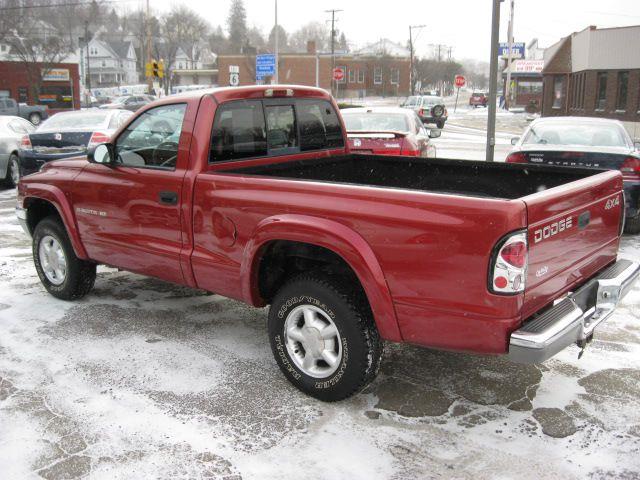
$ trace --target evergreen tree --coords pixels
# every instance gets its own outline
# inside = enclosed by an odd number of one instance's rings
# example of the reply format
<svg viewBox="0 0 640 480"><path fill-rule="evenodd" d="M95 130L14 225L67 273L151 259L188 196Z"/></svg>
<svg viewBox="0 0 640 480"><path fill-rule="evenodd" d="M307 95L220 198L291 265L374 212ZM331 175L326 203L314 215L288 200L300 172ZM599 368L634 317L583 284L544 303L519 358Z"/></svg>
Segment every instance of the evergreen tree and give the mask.
<svg viewBox="0 0 640 480"><path fill-rule="evenodd" d="M247 39L246 11L242 0L232 0L231 6L227 23L229 34L229 41L231 53L241 53L243 47L245 46Z"/></svg>

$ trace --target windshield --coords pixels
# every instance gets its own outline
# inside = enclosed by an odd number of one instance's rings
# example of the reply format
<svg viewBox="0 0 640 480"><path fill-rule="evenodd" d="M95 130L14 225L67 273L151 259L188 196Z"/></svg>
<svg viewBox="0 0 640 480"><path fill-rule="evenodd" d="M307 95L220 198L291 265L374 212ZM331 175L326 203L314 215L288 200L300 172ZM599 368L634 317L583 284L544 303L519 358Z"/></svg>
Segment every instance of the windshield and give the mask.
<svg viewBox="0 0 640 480"><path fill-rule="evenodd" d="M427 97L423 97L423 105L426 106L442 105L444 103L442 98L441 97L429 96L425 96Z"/></svg>
<svg viewBox="0 0 640 480"><path fill-rule="evenodd" d="M523 144L539 144L562 145L587 146L614 147L629 147L628 143L623 132L619 126L599 123L595 124L575 124L542 123L537 125L533 125L523 141Z"/></svg>
<svg viewBox="0 0 640 480"><path fill-rule="evenodd" d="M407 106L414 106L418 105L419 101L419 97L415 96L411 96L407 98L407 100L404 105Z"/></svg>
<svg viewBox="0 0 640 480"><path fill-rule="evenodd" d="M343 117L347 131L373 131L377 132L384 131L393 131L404 132L409 131L409 127L407 117L403 114L359 112L358 113L352 112L347 113L343 112Z"/></svg>
<svg viewBox="0 0 640 480"><path fill-rule="evenodd" d="M104 112L94 111L96 112L68 113L59 113L42 123L39 130L51 129L74 128L85 130L89 130L98 127L102 127L110 114L110 112Z"/></svg>

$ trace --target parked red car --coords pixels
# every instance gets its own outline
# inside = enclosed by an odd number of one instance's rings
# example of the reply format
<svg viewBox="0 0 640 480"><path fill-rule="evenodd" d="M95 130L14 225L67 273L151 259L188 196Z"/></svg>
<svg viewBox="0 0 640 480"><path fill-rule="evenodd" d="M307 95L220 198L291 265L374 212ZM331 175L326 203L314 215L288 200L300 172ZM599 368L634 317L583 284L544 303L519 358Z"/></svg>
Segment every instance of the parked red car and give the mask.
<svg viewBox="0 0 640 480"><path fill-rule="evenodd" d="M396 107L367 107L365 108L350 108L341 111L345 125L349 147L353 153L364 153L380 155L392 155L436 158L436 148L429 139L440 137L440 130L432 129L427 129L414 111Z"/></svg>
<svg viewBox="0 0 640 480"><path fill-rule="evenodd" d="M574 342L583 347L592 339L595 327L611 314L640 272L640 264L616 259L622 226L622 175L617 171L527 165L351 154L335 101L324 90L297 86L254 86L194 92L186 96L169 97L146 106L111 138L86 156L52 162L19 182L17 216L33 238L34 265L44 287L55 297L72 301L91 292L100 263L231 297L258 307L269 305L268 336L276 362L286 377L299 389L325 401L341 400L364 388L377 374L385 340L483 354L507 354L514 362L542 362Z"/></svg>
<svg viewBox="0 0 640 480"><path fill-rule="evenodd" d="M469 100L469 106L476 108L480 106L483 107L487 107L488 99L488 98L484 92L473 92Z"/></svg>

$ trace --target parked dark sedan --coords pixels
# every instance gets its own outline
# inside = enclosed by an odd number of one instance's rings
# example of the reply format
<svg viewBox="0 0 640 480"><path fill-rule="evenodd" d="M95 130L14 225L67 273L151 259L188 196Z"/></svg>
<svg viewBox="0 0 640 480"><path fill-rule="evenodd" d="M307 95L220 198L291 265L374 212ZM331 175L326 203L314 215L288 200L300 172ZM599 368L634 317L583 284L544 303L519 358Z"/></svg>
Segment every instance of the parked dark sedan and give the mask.
<svg viewBox="0 0 640 480"><path fill-rule="evenodd" d="M19 152L20 176L37 172L43 164L49 161L81 155L98 145L109 141L112 134L128 119L133 115L131 111L111 109L107 110L91 109L87 110L59 113L42 123L36 131L22 137Z"/></svg>
<svg viewBox="0 0 640 480"><path fill-rule="evenodd" d="M125 109L133 112L137 111L141 107L145 106L155 100L155 98L149 95L134 95L117 97L110 103L103 104L98 107L101 109Z"/></svg>
<svg viewBox="0 0 640 480"><path fill-rule="evenodd" d="M402 108L382 107L374 108L356 108L341 110L347 133L350 150L355 153L365 153L383 155L391 155L436 158L436 148L429 139L439 137L441 132L437 130L427 130L415 112Z"/></svg>
<svg viewBox="0 0 640 480"><path fill-rule="evenodd" d="M533 163L571 167L582 167L604 169L615 169L622 171L626 206L626 215L625 232L635 234L640 233L640 153L638 149L638 142L634 143L622 123L616 120L582 117L547 117L536 120L527 128L522 137L512 138L513 149L506 161L512 163Z"/></svg>

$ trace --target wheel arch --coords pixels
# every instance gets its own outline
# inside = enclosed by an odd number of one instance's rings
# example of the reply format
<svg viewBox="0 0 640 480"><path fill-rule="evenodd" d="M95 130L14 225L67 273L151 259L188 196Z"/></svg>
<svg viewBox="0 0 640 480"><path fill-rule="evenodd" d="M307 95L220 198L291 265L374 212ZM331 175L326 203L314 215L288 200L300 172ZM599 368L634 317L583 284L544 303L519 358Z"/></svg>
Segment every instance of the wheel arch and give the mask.
<svg viewBox="0 0 640 480"><path fill-rule="evenodd" d="M23 200L22 205L27 214L26 222L30 233L32 234L38 222L47 217L54 214L58 216L62 222L69 236L70 242L77 257L81 259L87 260L88 256L84 247L81 242L78 229L72 209L63 192L58 188L47 185L39 185L36 192L26 195Z"/></svg>
<svg viewBox="0 0 640 480"><path fill-rule="evenodd" d="M240 277L243 298L256 306L264 306L270 299L264 297L260 284L260 275L261 265L272 247L278 242L286 242L297 245L307 245L314 249L322 249L329 257L334 256L348 267L362 287L371 308L380 336L386 340L395 341L402 340L390 291L380 265L371 247L357 232L338 222L322 218L300 215L281 215L267 218L260 222L246 246L241 267Z"/></svg>

